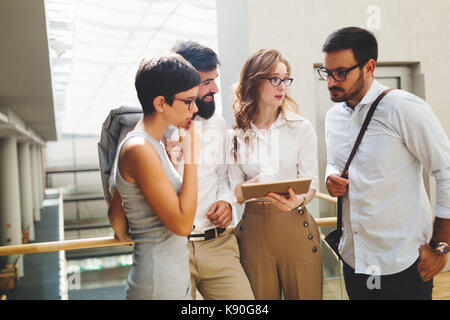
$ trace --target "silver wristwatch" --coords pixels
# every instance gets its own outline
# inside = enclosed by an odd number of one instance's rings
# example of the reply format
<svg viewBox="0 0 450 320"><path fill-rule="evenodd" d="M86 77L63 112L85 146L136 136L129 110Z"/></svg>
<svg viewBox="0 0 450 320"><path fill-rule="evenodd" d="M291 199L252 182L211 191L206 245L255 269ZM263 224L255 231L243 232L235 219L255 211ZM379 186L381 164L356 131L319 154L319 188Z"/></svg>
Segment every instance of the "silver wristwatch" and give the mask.
<svg viewBox="0 0 450 320"><path fill-rule="evenodd" d="M438 255L443 255L447 254L450 250L449 246L446 242L442 242L436 243L433 241L432 242L431 240L430 245L435 253Z"/></svg>

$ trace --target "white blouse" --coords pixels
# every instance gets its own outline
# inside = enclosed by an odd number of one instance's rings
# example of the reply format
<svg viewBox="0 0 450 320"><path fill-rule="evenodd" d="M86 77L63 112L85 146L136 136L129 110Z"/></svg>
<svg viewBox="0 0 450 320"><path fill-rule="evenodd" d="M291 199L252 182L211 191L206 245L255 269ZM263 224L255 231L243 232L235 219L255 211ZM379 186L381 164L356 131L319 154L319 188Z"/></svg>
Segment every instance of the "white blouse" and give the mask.
<svg viewBox="0 0 450 320"><path fill-rule="evenodd" d="M231 189L233 192L237 184L244 182L261 174L266 174L272 176L277 180L288 180L304 178L312 178L311 187L317 190L318 163L317 162L317 136L309 120L293 112L286 110L283 117L282 112L268 129L258 129L252 122L251 127L244 135L243 131L237 135L237 162L234 158L234 147L233 138L229 137L228 157L227 162L230 165L228 169ZM247 135L249 138L249 143L244 142Z"/></svg>

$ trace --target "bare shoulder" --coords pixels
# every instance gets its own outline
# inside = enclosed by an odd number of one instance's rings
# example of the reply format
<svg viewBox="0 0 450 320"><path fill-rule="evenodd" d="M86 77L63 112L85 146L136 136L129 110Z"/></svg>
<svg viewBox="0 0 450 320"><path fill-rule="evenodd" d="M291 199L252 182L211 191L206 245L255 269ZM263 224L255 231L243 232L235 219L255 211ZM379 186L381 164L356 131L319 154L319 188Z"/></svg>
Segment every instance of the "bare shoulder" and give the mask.
<svg viewBox="0 0 450 320"><path fill-rule="evenodd" d="M138 172L144 172L148 170L154 169L159 167L160 159L153 145L143 137L135 136L126 141L121 150L119 157L119 169L123 177L130 182L135 182Z"/></svg>

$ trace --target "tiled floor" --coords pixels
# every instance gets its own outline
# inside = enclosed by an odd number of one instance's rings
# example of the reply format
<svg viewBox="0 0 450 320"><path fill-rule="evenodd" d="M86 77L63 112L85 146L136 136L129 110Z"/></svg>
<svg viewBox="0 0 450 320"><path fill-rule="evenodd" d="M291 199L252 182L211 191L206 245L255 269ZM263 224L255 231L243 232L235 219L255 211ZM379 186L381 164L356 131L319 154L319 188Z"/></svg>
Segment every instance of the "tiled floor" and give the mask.
<svg viewBox="0 0 450 320"><path fill-rule="evenodd" d="M434 278L433 300L450 300L450 271L446 272L444 272L439 274L439 275Z"/></svg>

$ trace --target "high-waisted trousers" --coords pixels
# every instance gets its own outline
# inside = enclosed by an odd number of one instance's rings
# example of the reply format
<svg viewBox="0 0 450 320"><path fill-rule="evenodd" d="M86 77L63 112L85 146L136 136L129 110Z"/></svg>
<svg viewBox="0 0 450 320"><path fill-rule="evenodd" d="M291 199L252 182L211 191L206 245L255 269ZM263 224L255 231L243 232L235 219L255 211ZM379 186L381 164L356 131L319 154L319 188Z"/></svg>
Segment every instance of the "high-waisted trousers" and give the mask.
<svg viewBox="0 0 450 320"><path fill-rule="evenodd" d="M255 298L259 300L263 299L272 300L280 299L282 291L285 299L322 299L322 259L320 245L320 236L317 224L306 208L302 210L285 212L266 201L255 201L246 203L242 218L235 230L240 252L241 263L249 279Z"/></svg>

